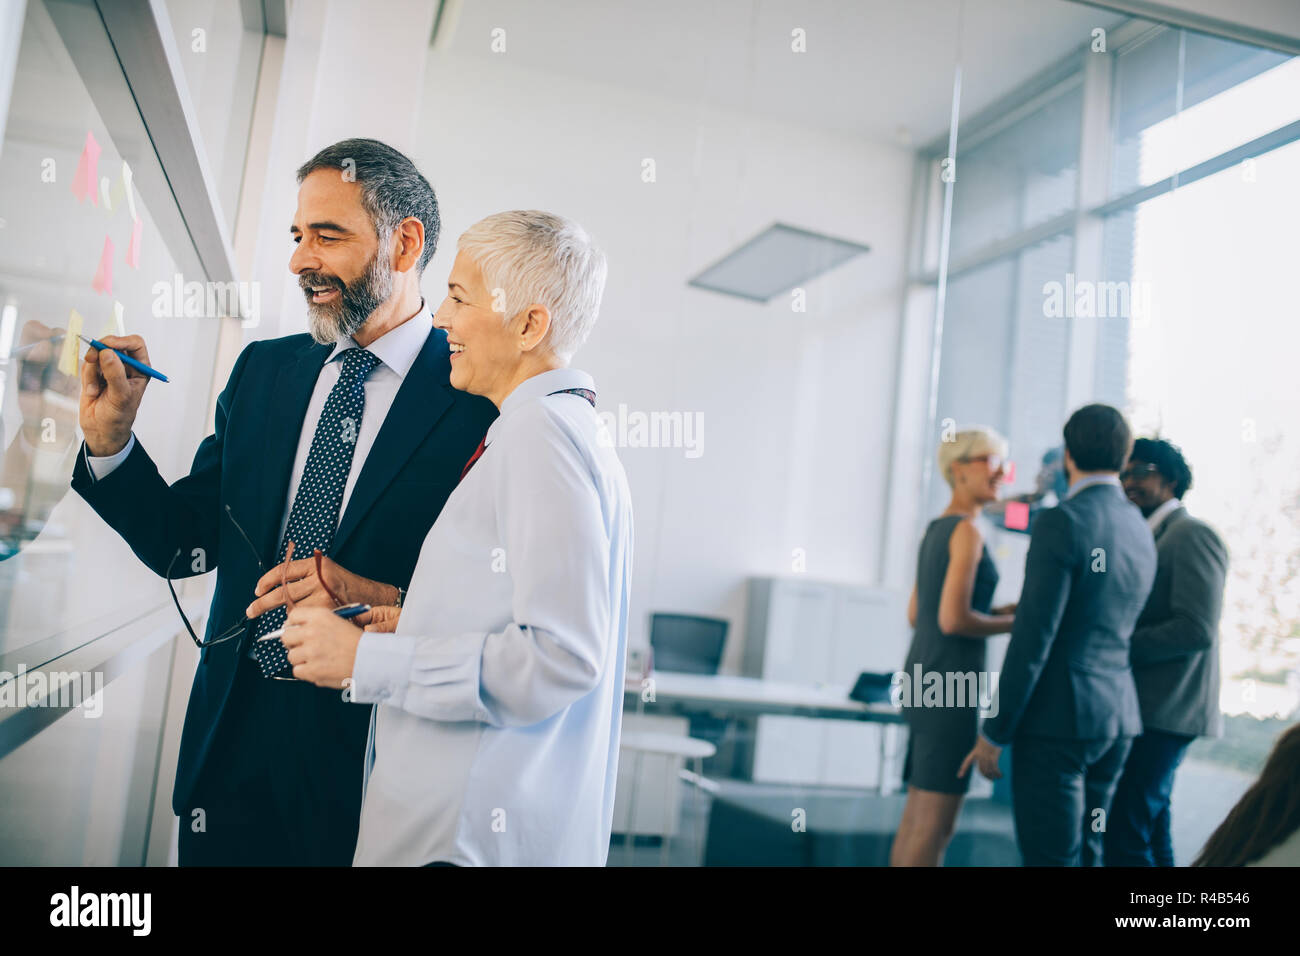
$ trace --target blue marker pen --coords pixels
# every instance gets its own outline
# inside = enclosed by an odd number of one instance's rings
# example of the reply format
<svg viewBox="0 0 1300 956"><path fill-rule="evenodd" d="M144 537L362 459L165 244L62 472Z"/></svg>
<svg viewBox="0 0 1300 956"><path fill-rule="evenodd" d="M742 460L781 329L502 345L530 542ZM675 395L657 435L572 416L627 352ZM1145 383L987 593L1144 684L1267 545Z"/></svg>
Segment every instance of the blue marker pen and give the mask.
<svg viewBox="0 0 1300 956"><path fill-rule="evenodd" d="M341 618L348 619L358 616L371 610L371 606L367 604L361 603L342 606L338 608L334 609L334 613Z"/></svg>
<svg viewBox="0 0 1300 956"><path fill-rule="evenodd" d="M86 338L80 334L78 337L98 350L109 350L114 352L125 364L150 377L155 378L163 382L170 381L164 374L150 367L119 350L110 348L98 340Z"/></svg>

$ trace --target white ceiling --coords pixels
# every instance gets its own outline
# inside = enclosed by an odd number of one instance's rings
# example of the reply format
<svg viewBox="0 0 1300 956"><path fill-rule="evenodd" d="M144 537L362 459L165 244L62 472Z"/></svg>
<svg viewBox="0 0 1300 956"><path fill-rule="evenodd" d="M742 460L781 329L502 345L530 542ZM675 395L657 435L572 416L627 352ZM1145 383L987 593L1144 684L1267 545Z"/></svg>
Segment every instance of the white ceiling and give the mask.
<svg viewBox="0 0 1300 956"><path fill-rule="evenodd" d="M956 58L960 49L963 71L962 116L975 114L1039 71L1088 43L1093 27L1110 28L1126 19L1115 13L1064 0L804 0L566 0L542 3L535 0L469 0L450 4L444 27L453 31L437 43L465 56L504 57L513 64L660 95L685 102L754 113L846 134L897 143L923 143L947 131ZM806 30L806 53L791 52L793 29ZM490 52L495 28L505 30L506 53Z"/></svg>

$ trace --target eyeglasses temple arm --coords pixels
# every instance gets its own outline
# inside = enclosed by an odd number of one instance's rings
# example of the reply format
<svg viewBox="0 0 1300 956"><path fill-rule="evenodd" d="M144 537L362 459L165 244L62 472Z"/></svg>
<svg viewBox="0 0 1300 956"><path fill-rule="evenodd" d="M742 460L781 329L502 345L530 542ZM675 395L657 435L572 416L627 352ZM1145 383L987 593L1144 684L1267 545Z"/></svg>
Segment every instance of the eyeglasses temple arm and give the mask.
<svg viewBox="0 0 1300 956"><path fill-rule="evenodd" d="M318 547L314 552L316 572L323 588L336 605L342 606L344 603L329 587L325 581L322 568L322 562L323 554Z"/></svg>

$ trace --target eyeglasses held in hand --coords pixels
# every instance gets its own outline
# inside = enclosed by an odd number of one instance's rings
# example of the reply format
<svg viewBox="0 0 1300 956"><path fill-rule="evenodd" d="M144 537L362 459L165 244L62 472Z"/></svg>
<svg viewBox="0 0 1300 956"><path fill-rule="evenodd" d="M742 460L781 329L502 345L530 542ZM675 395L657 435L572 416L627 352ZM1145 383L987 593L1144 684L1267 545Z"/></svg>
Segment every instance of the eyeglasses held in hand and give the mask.
<svg viewBox="0 0 1300 956"><path fill-rule="evenodd" d="M196 646L201 649L240 637L255 619L244 617L238 622L224 629L212 638L202 639L196 633L182 607L173 584L172 573L176 563L183 553L183 549L178 548L167 568L166 579L173 601L189 634ZM227 503L225 510L228 517L252 552L259 569L265 574L265 569L255 546L234 517Z"/></svg>

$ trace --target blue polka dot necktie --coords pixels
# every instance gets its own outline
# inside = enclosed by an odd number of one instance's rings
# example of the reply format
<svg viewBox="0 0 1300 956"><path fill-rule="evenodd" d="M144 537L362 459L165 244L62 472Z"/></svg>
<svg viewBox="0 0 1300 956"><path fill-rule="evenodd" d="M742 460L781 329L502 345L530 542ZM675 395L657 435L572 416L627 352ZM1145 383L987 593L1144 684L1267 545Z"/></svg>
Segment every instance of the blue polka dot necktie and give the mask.
<svg viewBox="0 0 1300 956"><path fill-rule="evenodd" d="M277 563L284 564L290 540L294 543L296 559L310 557L315 548L327 554L337 528L343 493L350 471L364 407L364 380L379 360L372 352L354 347L342 352L342 369L321 413L279 550ZM286 650L279 640L253 641L250 653L265 677L293 677ZM258 638L283 626L287 612L283 605L262 614L253 637Z"/></svg>

